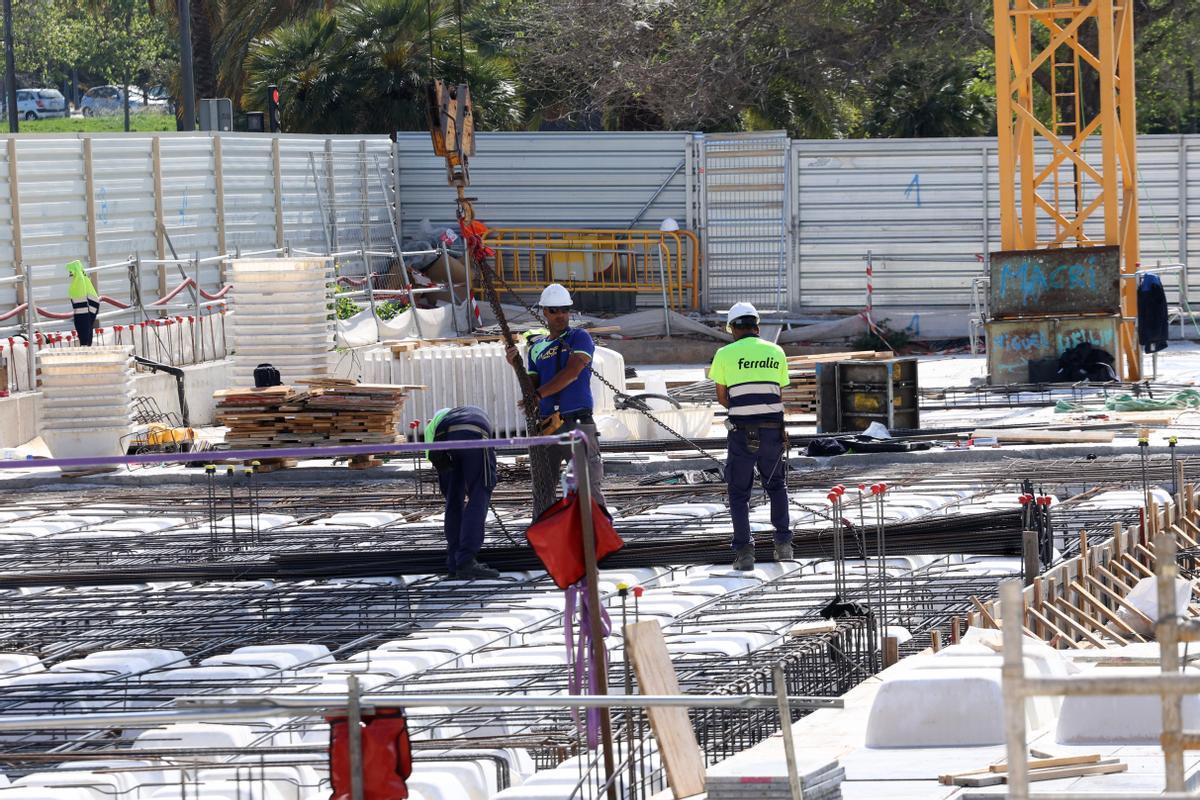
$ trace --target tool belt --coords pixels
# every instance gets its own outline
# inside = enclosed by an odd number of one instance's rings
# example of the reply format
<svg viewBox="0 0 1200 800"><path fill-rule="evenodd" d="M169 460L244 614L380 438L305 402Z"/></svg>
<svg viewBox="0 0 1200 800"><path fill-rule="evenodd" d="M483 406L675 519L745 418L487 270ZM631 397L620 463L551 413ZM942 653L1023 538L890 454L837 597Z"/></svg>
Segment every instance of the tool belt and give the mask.
<svg viewBox="0 0 1200 800"><path fill-rule="evenodd" d="M745 435L747 451L753 454L757 452L761 445L761 430L778 430L782 438L785 454L789 444L784 422L778 421L746 420L748 421L730 421L734 431L742 431Z"/></svg>
<svg viewBox="0 0 1200 800"><path fill-rule="evenodd" d="M551 435L559 432L567 426L594 424L593 412L588 408L570 412L554 412L542 420L540 429L541 435Z"/></svg>

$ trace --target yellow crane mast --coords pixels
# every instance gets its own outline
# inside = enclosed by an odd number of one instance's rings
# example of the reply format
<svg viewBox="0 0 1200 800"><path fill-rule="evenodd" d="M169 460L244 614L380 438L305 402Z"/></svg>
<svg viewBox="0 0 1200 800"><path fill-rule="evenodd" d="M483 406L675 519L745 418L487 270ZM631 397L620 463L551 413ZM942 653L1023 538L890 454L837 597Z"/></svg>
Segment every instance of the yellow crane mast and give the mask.
<svg viewBox="0 0 1200 800"><path fill-rule="evenodd" d="M1002 250L1013 251L1107 245L1120 247L1120 269L1123 276L1137 272L1139 256L1133 15L1131 0L994 0L997 89L999 185ZM1127 380L1141 380L1141 359L1136 345L1136 281L1124 277L1120 282L1120 322L1116 356L1120 376Z"/></svg>

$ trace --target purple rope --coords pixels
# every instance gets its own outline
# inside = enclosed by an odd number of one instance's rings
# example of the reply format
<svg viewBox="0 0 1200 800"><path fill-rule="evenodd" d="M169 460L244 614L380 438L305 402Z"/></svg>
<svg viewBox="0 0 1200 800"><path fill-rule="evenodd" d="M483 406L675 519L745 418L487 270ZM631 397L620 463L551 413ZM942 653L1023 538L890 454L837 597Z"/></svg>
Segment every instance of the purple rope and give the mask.
<svg viewBox="0 0 1200 800"><path fill-rule="evenodd" d="M565 597L564 616L564 633L569 662L573 665L568 678L569 694L576 695L584 694L583 688L586 680L587 693L595 695L598 691L600 669L607 673L609 665L607 647L603 648L602 664L598 665L592 661L591 654L592 635L586 578L567 588ZM598 746L600 730L600 708L587 708L586 713L586 735L588 750ZM600 610L601 628L600 637L607 638L611 633L611 619L602 604ZM577 642L574 635L574 617L577 606L580 612L580 632ZM572 713L578 725L578 710L574 709Z"/></svg>
<svg viewBox="0 0 1200 800"><path fill-rule="evenodd" d="M573 431L563 435L474 440L456 440L427 443L394 443L238 450L208 451L185 453L171 453L50 459L0 460L0 469L14 469L73 468L99 466L120 466L138 464L190 463L205 461L247 460L289 458L304 458L308 459L388 453L414 453L432 450L475 449L482 447L505 449L522 449L532 446L569 444L574 435Z"/></svg>

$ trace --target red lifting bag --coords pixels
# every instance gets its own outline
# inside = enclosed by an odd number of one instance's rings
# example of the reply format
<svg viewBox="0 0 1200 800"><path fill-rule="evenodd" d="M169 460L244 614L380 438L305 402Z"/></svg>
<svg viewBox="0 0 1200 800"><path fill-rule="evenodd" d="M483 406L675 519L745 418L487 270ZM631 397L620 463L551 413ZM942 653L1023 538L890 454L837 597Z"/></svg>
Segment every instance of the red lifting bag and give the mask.
<svg viewBox="0 0 1200 800"><path fill-rule="evenodd" d="M403 711L395 709L381 709L377 714L363 717L361 732L364 794L365 800L402 800L409 797L406 782L412 771L411 744ZM331 730L330 755L331 800L350 800L351 794L348 721L345 717L329 718Z"/></svg>
<svg viewBox="0 0 1200 800"><path fill-rule="evenodd" d="M564 589L577 582L585 576L582 534L578 495L572 492L545 511L526 531L527 540L558 587ZM615 530L610 519L596 501L592 499L592 516L595 533L597 562L622 548L624 543Z"/></svg>

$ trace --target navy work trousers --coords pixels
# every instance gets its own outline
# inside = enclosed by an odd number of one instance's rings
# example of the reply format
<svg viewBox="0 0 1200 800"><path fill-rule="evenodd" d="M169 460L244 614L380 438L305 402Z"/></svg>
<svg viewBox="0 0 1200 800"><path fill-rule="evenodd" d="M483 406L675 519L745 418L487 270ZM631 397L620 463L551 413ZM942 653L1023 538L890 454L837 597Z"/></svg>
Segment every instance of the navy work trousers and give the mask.
<svg viewBox="0 0 1200 800"><path fill-rule="evenodd" d="M768 427L757 430L761 445L752 453L747 444L747 431L736 428L729 432L726 471L730 511L734 534L732 545L735 550L752 543L749 519L749 506L756 469L770 501L770 518L775 531L775 543L788 543L792 539L785 479L783 430Z"/></svg>
<svg viewBox="0 0 1200 800"><path fill-rule="evenodd" d="M476 557L483 545L485 524L493 490L496 484L496 452L489 448L449 450L450 468L438 473L439 487L446 501L444 527L447 544L447 570L453 573ZM452 431L445 436L444 440L467 440L482 438L478 433L471 431Z"/></svg>

